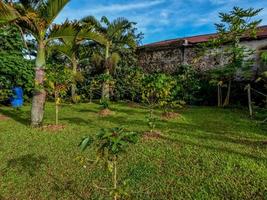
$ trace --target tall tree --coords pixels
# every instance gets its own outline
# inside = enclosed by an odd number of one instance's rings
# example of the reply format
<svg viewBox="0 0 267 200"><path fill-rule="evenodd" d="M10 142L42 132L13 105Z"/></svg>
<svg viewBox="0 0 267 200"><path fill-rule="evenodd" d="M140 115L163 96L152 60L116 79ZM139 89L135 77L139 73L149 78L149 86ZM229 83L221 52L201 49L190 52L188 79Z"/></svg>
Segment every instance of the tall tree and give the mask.
<svg viewBox="0 0 267 200"><path fill-rule="evenodd" d="M63 38L73 37L72 33L65 31L62 32L57 25L53 25L53 22L60 12L69 1L70 0L20 0L13 3L4 3L2 0L0 3L0 22L5 22L12 23L19 27L26 33L31 34L35 38L37 45L37 54L35 64L35 86L32 103L31 116L31 126L38 126L42 123L44 112L44 106L46 97L46 93L44 87L45 72L46 58L46 47L49 42L54 39Z"/></svg>
<svg viewBox="0 0 267 200"><path fill-rule="evenodd" d="M118 18L111 22L106 17L102 17L99 22L94 16L90 16L83 19L82 22L89 24L94 25L95 29L104 35L107 41L105 43L103 51L98 54L98 58L101 57L104 61L104 79L102 89L102 100L109 100L110 96L110 86L109 81L111 74L111 69L115 67L119 61L122 54L123 56L123 52L129 49L135 49L137 45L137 39L138 37L135 32L136 30L134 27L136 23L130 22L124 18Z"/></svg>
<svg viewBox="0 0 267 200"><path fill-rule="evenodd" d="M232 83L237 76L244 78L250 74L252 69L253 63L254 61L250 58L252 51L240 43L243 37L257 37L257 28L261 22L261 20L253 20L254 17L257 16L262 9L252 9L254 8L245 9L237 7L234 7L233 10L228 13L219 13L219 15L221 22L215 25L218 33L218 36L211 41L218 49L219 47L224 58L224 64L212 71L212 75L215 80L220 84L227 83L227 94L223 104L223 106L229 105L230 96ZM217 96L220 98L220 95ZM224 47L221 46L224 45Z"/></svg>
<svg viewBox="0 0 267 200"><path fill-rule="evenodd" d="M74 80L71 87L71 95L73 103L75 103L77 98L76 97L76 83L75 78L77 74L77 70L80 60L82 60L81 52L81 48L86 41L94 41L100 44L105 44L106 40L104 36L97 32L92 25L89 25L78 22L77 21L71 22L66 21L59 29L68 29L69 33L70 31L74 37L65 37L59 40L61 41L56 43L51 44L51 49L59 52L63 54L70 61L72 68Z"/></svg>

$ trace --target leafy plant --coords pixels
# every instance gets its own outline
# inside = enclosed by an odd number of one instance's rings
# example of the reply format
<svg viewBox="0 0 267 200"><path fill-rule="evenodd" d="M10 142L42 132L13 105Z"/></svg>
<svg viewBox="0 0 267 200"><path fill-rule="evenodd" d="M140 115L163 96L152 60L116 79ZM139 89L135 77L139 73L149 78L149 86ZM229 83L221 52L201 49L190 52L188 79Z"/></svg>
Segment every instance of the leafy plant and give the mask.
<svg viewBox="0 0 267 200"><path fill-rule="evenodd" d="M259 14L262 9L254 9L252 8L246 9L235 7L228 13L219 13L219 15L221 22L215 25L218 33L218 37L212 39L210 42L215 48L220 49L219 54L224 58L224 62L218 67L211 71L212 82L217 84L220 86L219 82L223 85L227 84L227 94L224 101L222 105L219 100L221 96L220 90L218 88L218 105L221 106L225 106L229 105L232 83L237 76L240 79L245 79L251 77L252 67L254 62L251 58L253 51L247 48L240 44L241 39L245 36L256 37L257 33L257 27L261 22L261 20L252 20ZM223 48L222 45L226 45Z"/></svg>
<svg viewBox="0 0 267 200"><path fill-rule="evenodd" d="M79 146L83 151L92 145L96 147L97 156L99 161L103 161L108 166L108 170L112 173L112 177L113 187L108 189L114 200L116 200L123 195L127 194L123 188L118 186L118 173L119 175L118 166L119 157L122 153L126 153L126 150L129 144L133 144L137 142L138 138L137 133L127 131L123 128L114 128L109 130L101 129L94 139L90 136L83 138Z"/></svg>
<svg viewBox="0 0 267 200"><path fill-rule="evenodd" d="M98 63L104 63L104 74L107 76L111 76L112 73L116 68L123 55L128 51L134 54L134 50L137 46L137 43L140 35L136 33L135 23L131 22L124 18L118 18L113 21L109 21L108 17L103 16L99 22L94 16L90 16L83 19L82 21L86 23L91 24L95 27L95 29L104 35L107 41L104 45L104 48L99 48L99 51L92 54L98 56L93 56L98 59ZM102 87L102 98L109 100L110 96L110 89L109 82L104 81Z"/></svg>
<svg viewBox="0 0 267 200"><path fill-rule="evenodd" d="M50 66L48 65L47 77L46 82L46 91L47 89L48 93L53 94L55 103L55 121L57 126L58 124L59 106L60 106L62 99L62 97L66 96L68 90L72 80L71 77L72 77L72 73L71 70L67 69L65 66L59 65Z"/></svg>
<svg viewBox="0 0 267 200"><path fill-rule="evenodd" d="M106 99L101 99L100 101L101 109L109 109L109 101Z"/></svg>
<svg viewBox="0 0 267 200"><path fill-rule="evenodd" d="M142 83L145 76L145 75L141 68L137 67L125 66L119 66L114 77L115 81L116 79L115 86L115 98L118 99L136 101L140 102L141 100L142 93L143 83Z"/></svg>
<svg viewBox="0 0 267 200"><path fill-rule="evenodd" d="M22 38L21 38L19 29L14 26L5 26L0 28L0 58L1 56L0 63L0 100L6 100L10 97L11 93L11 89L16 86L22 87L24 91L24 98L28 98L31 97L33 86L34 88L34 74L33 65L31 61L24 58L24 53L25 47Z"/></svg>
<svg viewBox="0 0 267 200"><path fill-rule="evenodd" d="M156 126L157 118L154 116L153 111L151 108L150 111L147 117L147 124L149 128L151 133L155 130Z"/></svg>
<svg viewBox="0 0 267 200"><path fill-rule="evenodd" d="M70 32L65 30L63 31L59 29L57 25L53 25L54 20L69 1L70 0L50 0L40 1L24 0L20 0L15 2L8 2L0 1L0 23L11 24L18 26L22 33L26 33L30 35L35 39L36 43L36 51L37 53L35 61L35 76L33 97L31 115L31 122L32 126L38 126L42 123L44 112L44 106L46 98L46 93L44 87L45 74L46 60L46 55L47 45L53 40L58 39L64 37L74 37Z"/></svg>
<svg viewBox="0 0 267 200"><path fill-rule="evenodd" d="M178 99L178 102L175 103L177 106L180 100L183 105L184 102L189 103L193 103L196 99L196 95L197 93L200 89L200 83L199 78L197 74L197 71L190 65L179 65L177 71L172 78L174 78L176 82L174 87L172 96L174 96L174 99Z"/></svg>
<svg viewBox="0 0 267 200"><path fill-rule="evenodd" d="M82 48L84 43L92 40L101 44L105 44L106 43L106 39L101 34L96 31L95 30L93 26L87 24L80 21L80 22L75 21L73 22L66 21L64 24L60 25L58 29L63 31L65 30L69 32L74 36L72 37L65 37L60 39L60 42L54 43L50 45L51 50L57 51L64 55L70 63L72 67L73 75L73 79L71 88L71 92L72 102L76 104L77 96L76 92L77 88L77 84L76 82L82 81L84 77L81 77L81 73L78 73L78 68L80 63L82 59L87 59L87 57L83 58Z"/></svg>

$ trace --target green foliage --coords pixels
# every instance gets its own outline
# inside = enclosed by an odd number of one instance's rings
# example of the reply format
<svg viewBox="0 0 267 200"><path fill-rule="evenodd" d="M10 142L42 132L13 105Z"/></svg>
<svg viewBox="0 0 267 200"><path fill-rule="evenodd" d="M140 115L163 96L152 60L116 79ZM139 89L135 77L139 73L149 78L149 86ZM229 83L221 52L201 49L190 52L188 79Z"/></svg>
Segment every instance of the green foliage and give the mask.
<svg viewBox="0 0 267 200"><path fill-rule="evenodd" d="M84 98L86 98L86 94L90 95L89 96L90 101L91 103L95 95L95 92L96 94L98 90L99 92L101 87L100 79L99 81L98 77L95 77L91 79L90 78L89 83L82 89L86 89L85 90Z"/></svg>
<svg viewBox="0 0 267 200"><path fill-rule="evenodd" d="M46 86L46 90L47 90L49 94L53 94L56 92L62 97L66 96L66 95L71 83L72 83L72 70L69 69L62 65L48 65L47 68Z"/></svg>
<svg viewBox="0 0 267 200"><path fill-rule="evenodd" d="M155 130L156 126L158 120L156 116L155 118L155 116L152 109L151 109L147 117L147 124L150 130L150 132L153 132Z"/></svg>
<svg viewBox="0 0 267 200"><path fill-rule="evenodd" d="M261 60L266 64L267 64L267 52L263 52L260 56Z"/></svg>
<svg viewBox="0 0 267 200"><path fill-rule="evenodd" d="M56 112L55 120L57 125L58 123L58 116L59 110L58 108L61 103L63 97L65 97L70 86L73 80L72 77L73 77L72 70L69 69L62 65L47 65L47 78L45 82L45 88L48 92L49 94L54 96L55 106L55 114Z"/></svg>
<svg viewBox="0 0 267 200"><path fill-rule="evenodd" d="M218 36L210 40L207 44L203 45L205 47L213 47L213 54L220 57L220 63L211 70L210 71L210 83L214 85L218 85L218 106L225 106L229 105L232 83L234 81L237 79L242 80L248 80L252 78L253 72L253 65L255 61L251 55L255 52L241 44L240 42L243 37L257 37L257 28L262 21L253 19L259 14L262 9L255 9L251 8L245 9L237 7L234 7L230 12L226 13L219 13L220 23L215 24L217 31ZM227 93L225 99L223 104L222 102L222 97L221 86L226 86L227 83Z"/></svg>
<svg viewBox="0 0 267 200"><path fill-rule="evenodd" d="M126 100L127 99L132 101L136 101L140 102L142 91L143 86L142 82L145 76L141 68L135 67L126 66L122 66L118 68L114 77L116 81L115 89L114 94L115 92L115 99L122 99Z"/></svg>
<svg viewBox="0 0 267 200"><path fill-rule="evenodd" d="M264 79L262 80L265 81L264 87L267 89L267 71L264 71L261 76L260 79ZM261 55L261 57L260 57L264 64L267 64L267 52L263 52ZM266 103L267 105L267 102Z"/></svg>
<svg viewBox="0 0 267 200"><path fill-rule="evenodd" d="M116 81L115 90L115 99L127 99L133 101L141 102L142 101L146 103L164 107L167 106L173 107L179 106L180 103L184 104L186 102L190 103L194 102L196 93L200 90L199 80L196 71L190 66L186 65L178 66L177 73L173 75L159 74L145 74L140 68L136 67L121 67L116 71L116 75L115 77Z"/></svg>
<svg viewBox="0 0 267 200"><path fill-rule="evenodd" d="M120 155L121 153L125 153L128 146L137 142L138 140L137 133L133 132L126 131L124 128L118 127L119 128L114 128L106 130L107 129L101 129L98 133L95 138L89 137L84 138L80 144L80 146L83 151L87 148L94 143L96 144L94 144L97 148L97 153L100 159L101 158L112 160L116 155L116 157Z"/></svg>
<svg viewBox="0 0 267 200"><path fill-rule="evenodd" d="M0 27L0 87L0 99L4 100L10 97L10 89L15 86L20 86L24 89L25 98L30 98L33 87L34 81L34 74L33 65L31 61L25 59L23 54L24 48L24 44L21 37L19 30L15 27L11 26Z"/></svg>
<svg viewBox="0 0 267 200"><path fill-rule="evenodd" d="M126 148L131 144L135 144L138 139L137 133L127 131L123 128L119 127L117 128L113 128L109 130L101 129L94 139L90 136L83 139L79 145L83 151L87 148L93 144L95 144L98 157L100 159L107 163L108 170L112 173L113 188L109 189L110 191L110 195L114 197L115 200L119 197L127 195L126 188L126 181L122 187L118 187L118 182L117 178L118 174L117 168L118 156L121 154L126 152Z"/></svg>
<svg viewBox="0 0 267 200"><path fill-rule="evenodd" d="M241 78L247 78L251 77L252 73L252 68L254 60L250 58L253 52L253 51L247 48L240 44L241 37L247 36L256 37L257 30L257 26L260 24L261 20L253 20L253 18L257 16L262 9L258 9L256 10L252 8L247 9L243 9L238 7L234 7L233 10L228 13L218 13L221 20L221 23L215 25L219 36L212 41L215 45L215 47L220 48L220 53L224 57L226 61L224 65L213 70L212 71L212 79L220 81L227 81L232 80L237 76ZM221 48L222 44L227 44L225 48Z"/></svg>
<svg viewBox="0 0 267 200"><path fill-rule="evenodd" d="M196 94L200 89L200 79L196 71L192 66L188 65L180 65L182 66L178 66L178 68L177 72L174 76L174 78L176 82L174 89L173 96L175 96L175 99L186 102L187 103L194 103L192 102L196 101Z"/></svg>
<svg viewBox="0 0 267 200"><path fill-rule="evenodd" d="M101 99L100 101L101 109L109 109L110 108L109 104L109 100L105 99Z"/></svg>
<svg viewBox="0 0 267 200"><path fill-rule="evenodd" d="M174 77L164 74L150 74L145 76L143 80L142 97L143 101L152 107L154 106L167 107L177 104L175 102L174 89L177 83Z"/></svg>

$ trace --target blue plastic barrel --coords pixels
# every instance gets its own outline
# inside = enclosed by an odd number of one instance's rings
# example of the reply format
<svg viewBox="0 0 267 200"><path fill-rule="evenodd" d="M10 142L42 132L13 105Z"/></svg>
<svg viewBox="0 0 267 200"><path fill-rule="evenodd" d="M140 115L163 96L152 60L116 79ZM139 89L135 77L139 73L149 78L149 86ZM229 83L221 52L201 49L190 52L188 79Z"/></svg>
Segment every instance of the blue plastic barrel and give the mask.
<svg viewBox="0 0 267 200"><path fill-rule="evenodd" d="M20 87L14 87L12 90L13 96L11 98L11 103L12 107L17 108L22 106L23 104L23 89Z"/></svg>

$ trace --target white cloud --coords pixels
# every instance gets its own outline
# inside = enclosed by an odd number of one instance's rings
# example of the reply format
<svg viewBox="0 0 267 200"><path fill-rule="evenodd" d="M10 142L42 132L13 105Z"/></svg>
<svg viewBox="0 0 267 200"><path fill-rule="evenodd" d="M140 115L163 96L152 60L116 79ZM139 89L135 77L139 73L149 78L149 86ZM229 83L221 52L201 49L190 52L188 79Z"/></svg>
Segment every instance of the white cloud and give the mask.
<svg viewBox="0 0 267 200"><path fill-rule="evenodd" d="M130 3L111 4L109 5L105 4L105 5L101 4L91 7L91 5L84 5L84 6L80 8L75 8L77 9L67 7L63 12L58 18L57 21L63 21L67 18L74 19L78 19L84 17L88 15L92 15L101 16L109 14L113 15L117 15L119 13L130 11L137 11L141 9L146 9L155 6L159 5L165 2L165 0L149 0L151 1L134 2Z"/></svg>
<svg viewBox="0 0 267 200"><path fill-rule="evenodd" d="M104 15L111 19L114 19L118 17L125 17L132 21L137 22L138 29L145 34L145 39L150 41L156 39L156 40L167 39L171 37L178 37L186 35L207 33L214 31L214 26L213 24L219 21L218 14L220 12L228 12L235 6L239 6L245 8L251 7L256 8L260 8L265 7L266 9L260 13L259 18L263 19L263 24L267 24L267 1L265 0L132 0L134 1L124 0L122 4L115 0L85 0L83 5L67 6L57 20L57 22L63 22L66 18L73 19L79 19L88 15L93 15L99 18Z"/></svg>
<svg viewBox="0 0 267 200"><path fill-rule="evenodd" d="M113 12L122 12L132 10L142 9L147 8L161 4L165 2L164 0L154 0L156 1L151 1L149 2L145 1L137 3L121 4L112 4L108 6L106 5L102 6L98 6L93 8L89 10L87 11L89 11L93 14L105 13L108 12L108 13Z"/></svg>

